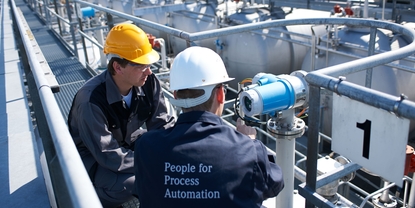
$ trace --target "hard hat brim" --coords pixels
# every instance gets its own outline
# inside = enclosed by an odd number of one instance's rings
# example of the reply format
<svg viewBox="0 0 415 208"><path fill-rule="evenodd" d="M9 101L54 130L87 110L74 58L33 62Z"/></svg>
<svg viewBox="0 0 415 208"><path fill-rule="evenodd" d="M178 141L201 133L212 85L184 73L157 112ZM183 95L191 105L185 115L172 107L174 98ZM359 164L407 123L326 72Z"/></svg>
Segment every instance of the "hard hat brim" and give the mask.
<svg viewBox="0 0 415 208"><path fill-rule="evenodd" d="M192 89L198 89L202 88L206 86L216 85L222 83L226 83L231 81L235 79L233 78L229 78L229 77L215 82L200 84L202 85L193 86L195 85L188 84L188 82L183 82L182 85L176 84L175 87L171 87L171 85L169 89L172 91L175 90Z"/></svg>
<svg viewBox="0 0 415 208"><path fill-rule="evenodd" d="M152 64L156 62L160 59L160 54L159 56L158 52L153 49L152 50L152 51L135 59L129 61L140 64Z"/></svg>

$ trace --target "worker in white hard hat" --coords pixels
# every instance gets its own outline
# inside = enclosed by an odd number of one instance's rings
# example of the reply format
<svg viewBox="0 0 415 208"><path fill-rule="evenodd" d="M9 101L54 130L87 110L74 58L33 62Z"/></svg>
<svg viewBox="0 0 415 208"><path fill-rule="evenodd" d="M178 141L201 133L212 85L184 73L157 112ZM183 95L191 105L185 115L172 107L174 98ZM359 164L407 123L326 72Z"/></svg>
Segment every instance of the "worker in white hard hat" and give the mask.
<svg viewBox="0 0 415 208"><path fill-rule="evenodd" d="M139 199L141 208L192 207L261 207L263 200L277 196L284 186L281 168L269 159L265 145L261 142L255 139L256 130L237 122L237 130L224 123L221 117L225 99L225 83L234 79L228 77L224 64L220 56L210 49L195 46L186 49L177 55L172 64L170 75L170 89L174 91L175 99L171 99L171 103L182 108L183 113L180 114L174 127L164 130L158 130L145 133L135 144L135 155L136 193Z"/></svg>
<svg viewBox="0 0 415 208"><path fill-rule="evenodd" d="M104 53L107 54L108 64L107 70L89 80L80 88L74 98L68 117L68 124L71 135L103 207L119 207L126 202L134 199L133 192L135 176L134 171L134 144L137 138L146 131L150 131L154 129L167 128L172 127L176 119L168 114L161 86L158 79L152 72L149 66L159 60L159 55L152 47L145 32L134 24L122 23L113 27L108 33L104 46ZM145 125L145 129L139 128Z"/></svg>

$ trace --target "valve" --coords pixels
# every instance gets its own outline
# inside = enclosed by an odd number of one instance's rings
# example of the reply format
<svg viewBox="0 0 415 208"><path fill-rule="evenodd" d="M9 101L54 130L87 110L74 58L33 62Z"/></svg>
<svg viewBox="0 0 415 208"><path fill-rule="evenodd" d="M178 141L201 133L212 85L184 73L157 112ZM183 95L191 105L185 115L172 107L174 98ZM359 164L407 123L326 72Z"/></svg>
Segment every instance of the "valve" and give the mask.
<svg viewBox="0 0 415 208"><path fill-rule="evenodd" d="M408 175L410 173L415 172L415 152L413 147L409 145L407 145L406 150L406 157L405 166L404 175Z"/></svg>
<svg viewBox="0 0 415 208"><path fill-rule="evenodd" d="M147 34L149 33L145 34L147 35L149 41L153 48L160 48L160 43L158 41L154 41L156 40L156 37L151 34Z"/></svg>

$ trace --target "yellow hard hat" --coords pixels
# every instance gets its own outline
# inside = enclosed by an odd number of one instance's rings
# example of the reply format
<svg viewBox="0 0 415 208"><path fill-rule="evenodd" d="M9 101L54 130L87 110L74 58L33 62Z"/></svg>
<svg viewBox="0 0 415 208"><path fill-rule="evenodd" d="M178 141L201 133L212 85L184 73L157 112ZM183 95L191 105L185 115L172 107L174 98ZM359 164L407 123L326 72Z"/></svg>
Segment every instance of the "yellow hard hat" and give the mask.
<svg viewBox="0 0 415 208"><path fill-rule="evenodd" d="M113 27L108 34L104 46L104 53L112 57L117 57L121 58L126 59L132 62L142 64L151 64L159 60L160 56L152 47L145 32L141 29L133 24L127 23L122 23Z"/></svg>

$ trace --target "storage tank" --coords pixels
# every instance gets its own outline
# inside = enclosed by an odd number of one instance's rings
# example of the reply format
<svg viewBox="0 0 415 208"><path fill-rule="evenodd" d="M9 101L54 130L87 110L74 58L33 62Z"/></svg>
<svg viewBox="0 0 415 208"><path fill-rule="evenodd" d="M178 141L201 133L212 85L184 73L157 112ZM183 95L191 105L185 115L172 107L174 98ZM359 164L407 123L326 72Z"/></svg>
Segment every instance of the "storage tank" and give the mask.
<svg viewBox="0 0 415 208"><path fill-rule="evenodd" d="M185 9L181 1L171 0L145 0L139 2L138 7L133 10L133 14L141 18L157 23L168 26L168 12L172 12L176 9L181 10ZM140 24L141 28L147 33L151 34L157 38L163 38L167 43L168 37L166 33ZM156 5L159 8L150 10L143 12L142 9L149 8L154 8Z"/></svg>
<svg viewBox="0 0 415 208"><path fill-rule="evenodd" d="M339 29L336 36L336 32L330 33L333 38L327 39L327 35L322 37L320 40L319 45L324 46L328 45L329 48L352 55L356 55L364 57L368 55L367 49L369 44L370 32L370 28L356 27L347 27L346 26L337 28ZM396 96L400 95L403 92L407 92L413 95L413 84L409 84L409 80L413 80L413 76L408 76L408 73L399 71L393 68L386 66L379 66L374 68L373 67L371 88L386 93ZM326 51L320 50L318 54L311 56L310 51L308 53L303 61L302 70L309 71L312 69L311 63L311 57L315 59L315 70L355 60L355 58L348 56L331 52L326 53ZM331 136L332 110L332 98L333 93L329 91L323 91L323 94L321 98L321 104L323 107L322 115L323 117L322 132L327 135ZM390 37L386 35L383 30L378 30L376 34L376 39L375 50L388 51L392 50L391 45ZM366 71L361 71L356 73L345 75L347 81L355 83L365 87ZM339 42L334 47L332 44L333 42Z"/></svg>
<svg viewBox="0 0 415 208"><path fill-rule="evenodd" d="M230 76L236 79L230 83L232 87L236 88L238 82L246 78L251 78L260 72L276 74L288 74L301 68L303 59L306 54L307 50L306 46L286 41L278 38L292 39L310 44L310 38L305 38L302 36L291 35L294 33L311 36L312 30L310 25L300 25L296 26L290 26L278 28L272 28L230 35L220 38L221 43L218 52L224 61ZM233 14L228 17L230 26L236 25L287 18L288 19L301 18L314 16L315 17L328 17L330 13L326 12L306 10L300 9L295 12L288 14L286 18L284 11L280 8L275 8L271 11L266 7L260 7L246 7ZM316 27L314 32L318 35L324 33L325 29L322 27ZM281 30L289 32L291 34L282 33Z"/></svg>
<svg viewBox="0 0 415 208"><path fill-rule="evenodd" d="M196 2L186 2L185 4L186 10L170 13L168 20L168 25L174 28L182 30L191 33L204 31L216 29L218 28L218 24L215 11L217 4L213 2L214 3L209 3L202 1ZM180 52L187 48L187 44L185 40L173 36L169 37L172 48L174 55L176 55ZM195 44L200 46L207 47L215 51L215 38L211 38L198 41L195 41Z"/></svg>
<svg viewBox="0 0 415 208"><path fill-rule="evenodd" d="M167 1L147 0L140 3L137 9L134 9L134 13L141 18L190 33L216 29L218 24L215 12L217 4L216 1L209 1L209 3L202 1L192 1L180 2L176 0ZM176 55L187 47L186 41L180 38L170 36L164 32L142 25L139 26L146 32L158 38L163 38L171 48L169 51ZM215 48L215 39L206 39L199 41L195 41L196 45L207 47L213 49ZM161 6L156 9L151 9L155 6ZM151 8L146 11L145 7Z"/></svg>

